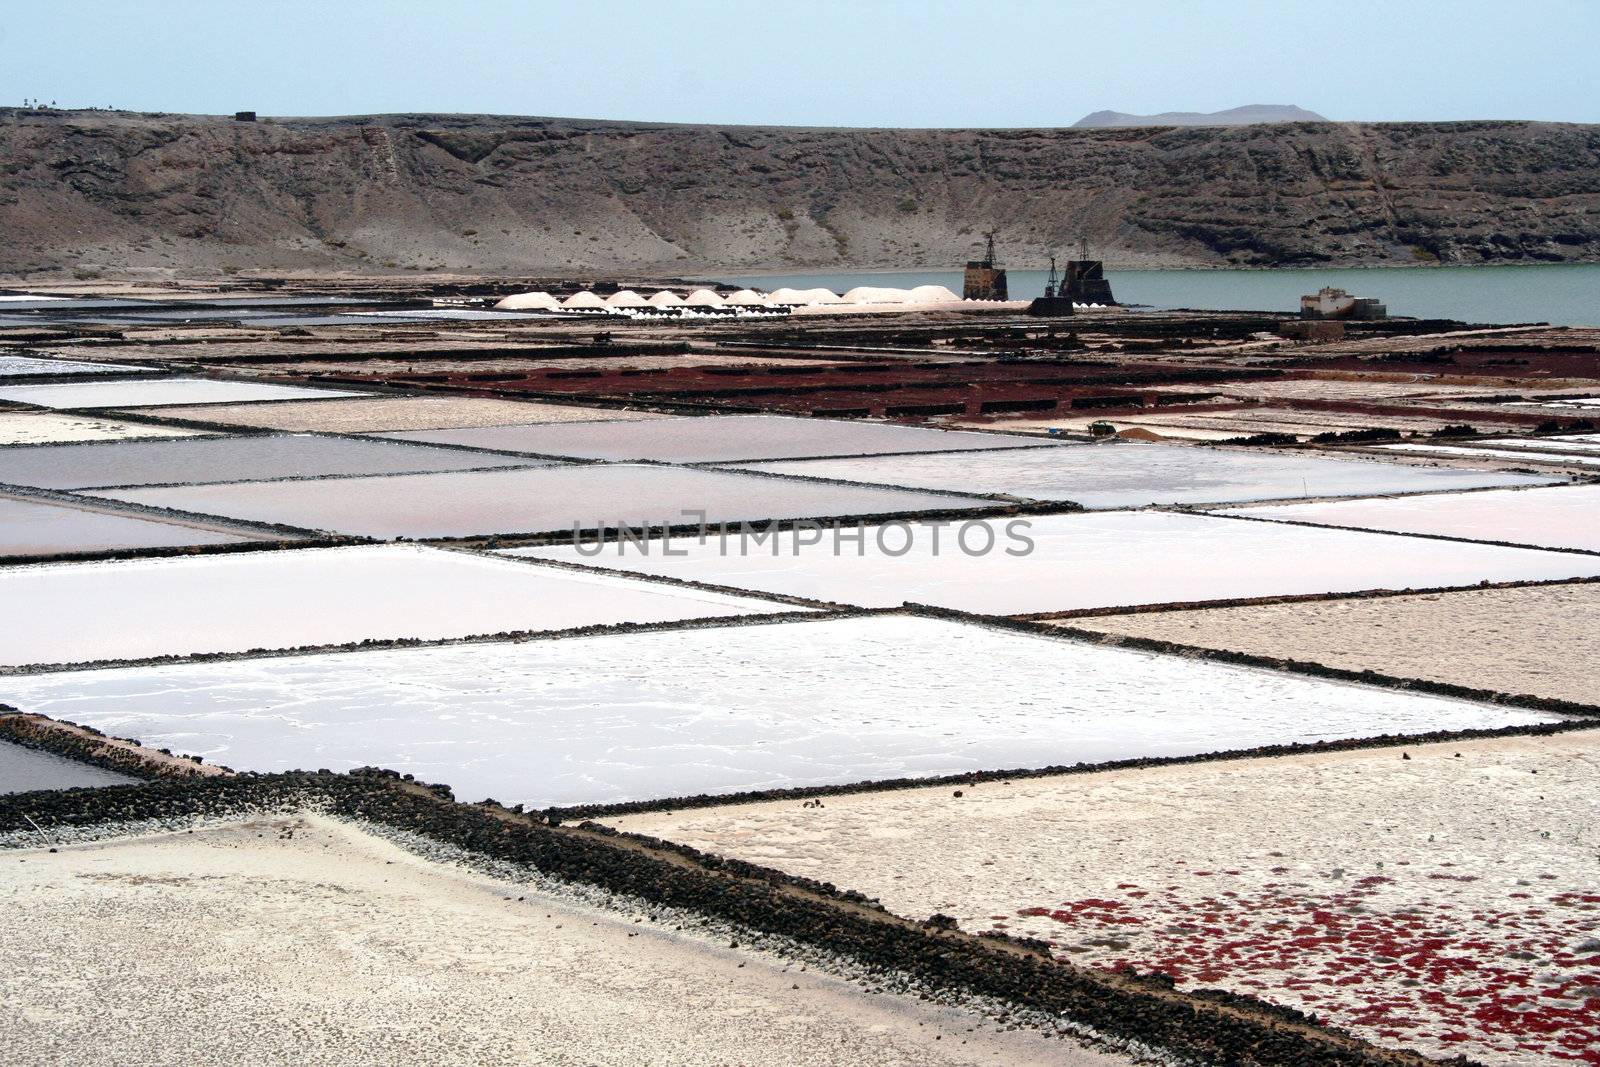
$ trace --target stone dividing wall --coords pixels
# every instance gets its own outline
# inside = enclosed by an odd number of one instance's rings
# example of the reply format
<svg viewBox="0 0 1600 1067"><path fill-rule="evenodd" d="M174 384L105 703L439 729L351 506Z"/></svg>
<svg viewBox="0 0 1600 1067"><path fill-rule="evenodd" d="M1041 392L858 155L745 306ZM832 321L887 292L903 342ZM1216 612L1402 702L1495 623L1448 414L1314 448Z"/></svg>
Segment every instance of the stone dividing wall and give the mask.
<svg viewBox="0 0 1600 1067"><path fill-rule="evenodd" d="M1413 1053L1380 1049L1297 1014L1249 998L1212 991L1177 993L1165 976L1089 972L1042 956L1036 946L1004 937L967 935L936 919L921 925L825 885L594 826L558 827L497 807L454 804L445 789L406 782L392 772L368 771L344 775L308 773L161 781L142 786L29 793L0 798L0 834L97 825L318 808L338 817L381 824L483 855L663 906L686 909L763 933L788 937L838 953L878 973L898 972L933 987L991 997L1031 1009L1060 1014L1107 1034L1165 1048L1207 1062L1249 1066L1312 1062L1337 1067L1419 1065L1433 1062Z"/></svg>
<svg viewBox="0 0 1600 1067"><path fill-rule="evenodd" d="M50 719L43 716L19 713L5 705L0 705L0 739L27 748L54 753L78 761L144 779L182 778L231 774L226 768L203 764L202 758L175 756L165 749L155 750L145 749L139 741L114 738L92 728Z"/></svg>

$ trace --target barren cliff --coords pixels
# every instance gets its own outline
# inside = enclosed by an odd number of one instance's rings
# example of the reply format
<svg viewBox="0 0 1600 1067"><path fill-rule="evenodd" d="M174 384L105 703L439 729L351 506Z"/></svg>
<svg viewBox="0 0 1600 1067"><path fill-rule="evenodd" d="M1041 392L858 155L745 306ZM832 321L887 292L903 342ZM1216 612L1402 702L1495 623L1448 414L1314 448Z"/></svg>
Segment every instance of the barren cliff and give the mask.
<svg viewBox="0 0 1600 1067"><path fill-rule="evenodd" d="M0 272L200 272L241 269L423 269L547 272L953 266L969 256L992 227L1010 264L1029 265L1086 237L1097 254L1117 265L1292 265L1600 260L1600 126L1513 122L1390 124L1300 123L1240 127L1004 130L865 130L695 126L453 115L413 115L241 122L210 116L0 110Z"/></svg>

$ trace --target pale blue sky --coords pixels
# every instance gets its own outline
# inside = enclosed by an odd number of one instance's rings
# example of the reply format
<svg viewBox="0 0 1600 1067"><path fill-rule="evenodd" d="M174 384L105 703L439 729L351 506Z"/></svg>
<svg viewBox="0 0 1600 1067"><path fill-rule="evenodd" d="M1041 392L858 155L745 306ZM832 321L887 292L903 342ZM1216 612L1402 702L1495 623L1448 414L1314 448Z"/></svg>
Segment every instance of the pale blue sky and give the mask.
<svg viewBox="0 0 1600 1067"><path fill-rule="evenodd" d="M728 123L872 126L1067 126L1089 111L1215 110L1247 103L1295 103L1339 120L1518 118L1600 123L1600 89L1595 52L1600 36L1600 0L1092 0L920 0L786 0L560 3L507 0L0 0L0 106L35 97L62 105L216 113L252 108L267 116L437 111Z"/></svg>

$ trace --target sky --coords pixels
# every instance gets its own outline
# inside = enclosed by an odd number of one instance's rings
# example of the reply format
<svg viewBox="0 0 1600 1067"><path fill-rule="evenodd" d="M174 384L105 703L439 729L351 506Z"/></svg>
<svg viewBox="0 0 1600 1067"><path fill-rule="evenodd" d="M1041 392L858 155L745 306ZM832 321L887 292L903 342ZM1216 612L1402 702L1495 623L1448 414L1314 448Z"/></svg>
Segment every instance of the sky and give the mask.
<svg viewBox="0 0 1600 1067"><path fill-rule="evenodd" d="M37 99L61 106L226 114L250 108L264 115L330 115L430 111L689 122L840 126L969 127L1064 126L1100 108L1137 113L1216 110L1252 103L1297 104L1337 120L1397 121L1508 118L1600 123L1599 0L1056 0L788 0L784 2L453 0L0 0L0 107Z"/></svg>

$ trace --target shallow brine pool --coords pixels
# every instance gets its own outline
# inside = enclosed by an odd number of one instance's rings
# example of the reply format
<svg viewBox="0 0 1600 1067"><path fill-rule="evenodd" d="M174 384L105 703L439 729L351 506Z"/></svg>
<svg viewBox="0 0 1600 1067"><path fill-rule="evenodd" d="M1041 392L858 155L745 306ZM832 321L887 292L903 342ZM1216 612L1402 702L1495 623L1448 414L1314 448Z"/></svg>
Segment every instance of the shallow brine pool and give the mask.
<svg viewBox="0 0 1600 1067"><path fill-rule="evenodd" d="M1323 502L1230 510L1231 514L1251 517L1529 545L1600 552L1600 486L1592 484L1522 491L1494 491L1385 500Z"/></svg>
<svg viewBox="0 0 1600 1067"><path fill-rule="evenodd" d="M748 537L676 538L642 544L584 541L578 546L508 549L508 553L868 607L896 607L906 602L991 614L1029 614L1079 609L1382 589L1420 589L1503 581L1600 576L1600 557L1162 512L1104 512L946 523L892 523L866 528L859 543L856 527L821 532L819 542L797 546L793 532L760 542ZM1521 497L1571 490L1534 490Z"/></svg>
<svg viewBox="0 0 1600 1067"><path fill-rule="evenodd" d="M693 525L703 518L710 523L867 514L883 514L995 506L993 501L890 488L838 485L733 472L652 465L581 464L471 473L452 473L292 482L260 482L113 491L101 495L158 507L363 536L429 538L560 531L621 526Z"/></svg>
<svg viewBox="0 0 1600 1067"><path fill-rule="evenodd" d="M685 463L723 462L803 457L935 452L964 450L1049 447L1052 442L1038 437L946 430L859 421L847 421L764 415L746 415L669 419L629 423L596 422L434 430L383 435L391 438L569 457L619 461L634 460Z"/></svg>
<svg viewBox="0 0 1600 1067"><path fill-rule="evenodd" d="M1119 442L1038 449L740 464L744 470L987 495L1000 494L1034 500L1071 500L1092 509L1137 507L1155 504L1194 504L1316 497L1363 496L1549 483L1552 479L1518 474L1411 466L1371 460L1204 447Z"/></svg>
<svg viewBox="0 0 1600 1067"><path fill-rule="evenodd" d="M55 489L138 486L178 483L200 484L252 480L365 475L539 465L539 461L493 453L376 440L299 434L208 436L161 440L75 443L0 450L0 483Z"/></svg>
<svg viewBox="0 0 1600 1067"><path fill-rule="evenodd" d="M45 556L68 553L223 544L260 540L241 531L231 532L214 525L189 523L141 515L119 514L108 508L59 501L0 495L0 557ZM10 625L26 624L15 619Z"/></svg>

